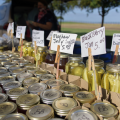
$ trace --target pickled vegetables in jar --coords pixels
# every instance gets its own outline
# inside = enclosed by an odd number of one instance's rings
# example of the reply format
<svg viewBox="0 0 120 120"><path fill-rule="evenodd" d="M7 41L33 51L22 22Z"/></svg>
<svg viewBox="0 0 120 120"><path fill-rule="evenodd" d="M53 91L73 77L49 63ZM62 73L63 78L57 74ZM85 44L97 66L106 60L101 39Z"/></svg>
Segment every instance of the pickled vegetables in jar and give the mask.
<svg viewBox="0 0 120 120"><path fill-rule="evenodd" d="M78 76L82 77L83 71L85 67L84 63L83 62L83 58L80 57L82 56L76 55L71 55L69 58L69 60L66 64L65 68L65 72L69 74Z"/></svg>
<svg viewBox="0 0 120 120"><path fill-rule="evenodd" d="M120 88L119 90L120 86L120 66L119 65L115 63L116 64L107 64L106 68L106 72L103 77L102 80L101 87L109 91L114 91L112 92L120 93Z"/></svg>
<svg viewBox="0 0 120 120"><path fill-rule="evenodd" d="M23 56L29 56L28 50L29 52L32 48L31 47L32 42L28 42L24 44L26 45L23 47Z"/></svg>
<svg viewBox="0 0 120 120"><path fill-rule="evenodd" d="M88 71L88 59L86 62L86 67L83 72L82 78L86 81L88 82L88 87L89 91L91 91L95 90L94 75L94 74L93 70ZM104 67L104 61L97 59L94 60L95 64L95 67L96 81L98 85L101 85L102 78L105 71L103 67Z"/></svg>

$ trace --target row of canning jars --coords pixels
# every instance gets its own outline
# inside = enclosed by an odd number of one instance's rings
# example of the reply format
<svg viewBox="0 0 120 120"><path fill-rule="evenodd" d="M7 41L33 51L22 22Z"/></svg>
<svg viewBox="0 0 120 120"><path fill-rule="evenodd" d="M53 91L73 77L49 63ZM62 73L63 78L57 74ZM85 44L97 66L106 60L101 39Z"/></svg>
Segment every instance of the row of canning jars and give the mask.
<svg viewBox="0 0 120 120"><path fill-rule="evenodd" d="M71 55L71 56L67 54L61 54L60 56L60 60L59 69L66 72L66 73L82 77L82 78L88 82L89 90L90 91L91 91L95 90L94 79L93 71L92 70L88 71L88 60L86 63L86 68L85 65L83 62L83 59L78 55ZM96 75L97 84L103 86L101 87L111 91L120 93L118 87L119 89L119 84L120 76L119 78L120 69L118 65L117 64L113 65L114 64L108 64L106 67L106 71L105 73L104 66L104 61L95 59L95 63ZM46 62L48 64L57 68L57 64L54 63L56 54L56 52L51 50L47 50L47 47L38 47L38 52L40 56L40 62ZM35 58L34 49L34 47L31 47L32 43L30 42L28 42L24 44L23 49L23 56L31 56ZM19 46L18 51L20 51L20 47Z"/></svg>

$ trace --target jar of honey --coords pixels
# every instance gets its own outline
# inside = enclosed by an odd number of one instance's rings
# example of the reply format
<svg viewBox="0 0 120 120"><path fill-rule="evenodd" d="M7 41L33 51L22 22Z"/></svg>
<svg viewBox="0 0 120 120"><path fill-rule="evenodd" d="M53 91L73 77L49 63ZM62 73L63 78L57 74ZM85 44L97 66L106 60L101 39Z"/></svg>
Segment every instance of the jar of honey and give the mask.
<svg viewBox="0 0 120 120"><path fill-rule="evenodd" d="M23 49L23 56L29 56L28 52L32 49L31 47L32 43L31 42L27 42L26 44L25 42L25 45Z"/></svg>
<svg viewBox="0 0 120 120"><path fill-rule="evenodd" d="M62 54L64 53L60 54L60 59L59 66L59 70L62 70L60 71L65 72L65 66L68 61L68 54ZM57 68L57 63L54 63L55 68Z"/></svg>
<svg viewBox="0 0 120 120"><path fill-rule="evenodd" d="M45 61L48 65L53 66L54 66L55 59L56 55L56 51L51 50L47 50L47 55L45 59Z"/></svg>
<svg viewBox="0 0 120 120"><path fill-rule="evenodd" d="M84 63L83 62L83 58L78 55L72 55L69 57L69 61L66 63L65 70L66 73L78 76L82 77L83 71L85 67Z"/></svg>

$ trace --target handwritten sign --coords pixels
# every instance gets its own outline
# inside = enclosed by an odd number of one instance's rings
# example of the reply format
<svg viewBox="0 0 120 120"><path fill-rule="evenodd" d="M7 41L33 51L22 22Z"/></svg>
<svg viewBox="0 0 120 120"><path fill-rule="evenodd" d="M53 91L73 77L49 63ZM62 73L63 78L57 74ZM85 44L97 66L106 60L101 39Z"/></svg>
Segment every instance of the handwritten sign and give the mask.
<svg viewBox="0 0 120 120"><path fill-rule="evenodd" d="M51 46L51 50L53 50L57 51L57 46L60 45L60 52L69 53L69 54L73 54L73 50L74 46L77 36L77 34L62 33L55 33L57 32L53 33L52 38Z"/></svg>
<svg viewBox="0 0 120 120"><path fill-rule="evenodd" d="M33 30L32 32L32 36L33 44L34 46L34 41L36 41L36 45L39 46L44 47L44 31Z"/></svg>
<svg viewBox="0 0 120 120"><path fill-rule="evenodd" d="M111 51L115 51L116 47L116 45L119 45L120 47L120 33L116 33L114 34L113 35L112 43L111 47ZM119 46L118 52L120 52L120 48Z"/></svg>
<svg viewBox="0 0 120 120"><path fill-rule="evenodd" d="M47 40L51 40L52 34L55 32L59 32L57 31L51 31L47 38Z"/></svg>
<svg viewBox="0 0 120 120"><path fill-rule="evenodd" d="M16 38L20 38L20 37L22 33L22 39L25 39L25 36L26 26L17 26L16 34Z"/></svg>
<svg viewBox="0 0 120 120"><path fill-rule="evenodd" d="M11 29L13 34L14 32L14 22L10 23L9 23L7 30L7 32L8 34Z"/></svg>
<svg viewBox="0 0 120 120"><path fill-rule="evenodd" d="M81 56L83 57L87 57L88 55L88 48L91 48L92 54L92 55L96 55L105 54L106 52L106 46L105 42L106 44L105 37L105 27L100 27L102 28L99 28L84 35L80 37L81 45Z"/></svg>

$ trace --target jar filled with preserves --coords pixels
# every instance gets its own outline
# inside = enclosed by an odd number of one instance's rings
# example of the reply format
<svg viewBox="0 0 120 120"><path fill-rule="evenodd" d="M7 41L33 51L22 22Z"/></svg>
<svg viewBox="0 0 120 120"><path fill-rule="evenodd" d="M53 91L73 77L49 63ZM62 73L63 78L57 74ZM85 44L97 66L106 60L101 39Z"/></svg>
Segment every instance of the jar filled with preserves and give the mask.
<svg viewBox="0 0 120 120"><path fill-rule="evenodd" d="M26 111L32 107L33 106L40 103L40 97L38 95L32 94L23 94L25 95L21 95L17 98L16 103L18 106L18 113L21 113L26 114Z"/></svg>
<svg viewBox="0 0 120 120"><path fill-rule="evenodd" d="M64 53L60 54L60 59L59 66L59 70L62 70L60 71L65 72L65 66L68 61L68 54L62 54ZM55 68L57 68L57 63L54 63Z"/></svg>
<svg viewBox="0 0 120 120"><path fill-rule="evenodd" d="M0 52L3 52L4 48L3 46L0 46Z"/></svg>
<svg viewBox="0 0 120 120"><path fill-rule="evenodd" d="M94 91L95 90L94 75L94 71L92 70L88 71L88 59L86 62L86 68L84 70L82 78L86 81L88 82L88 83L89 89L88 87L89 91ZM99 59L95 59L94 62L95 66L96 80L97 84L100 85L101 85L102 78L105 71L103 67L104 67L104 61Z"/></svg>
<svg viewBox="0 0 120 120"><path fill-rule="evenodd" d="M56 55L56 51L51 50L47 50L47 55L45 59L45 61L48 65L53 66L54 66L55 59Z"/></svg>
<svg viewBox="0 0 120 120"><path fill-rule="evenodd" d="M45 59L47 54L46 53L46 49L43 47L38 47L38 53L40 57L38 58L40 58L39 61L40 65L42 62L45 62Z"/></svg>
<svg viewBox="0 0 120 120"><path fill-rule="evenodd" d="M65 71L66 73L78 76L82 77L83 71L85 67L85 66L83 62L83 58L78 55L72 55L69 57L69 61L67 63L65 67Z"/></svg>
<svg viewBox="0 0 120 120"><path fill-rule="evenodd" d="M32 50L31 49L31 47L32 43L30 42L25 43L25 46L23 48L23 56L29 56L28 51Z"/></svg>
<svg viewBox="0 0 120 120"><path fill-rule="evenodd" d="M106 71L103 76L101 84L101 87L109 91L113 91L114 92L120 93L120 88L119 90L120 86L120 68L119 64L115 64L117 63L113 64L107 64L106 69Z"/></svg>

